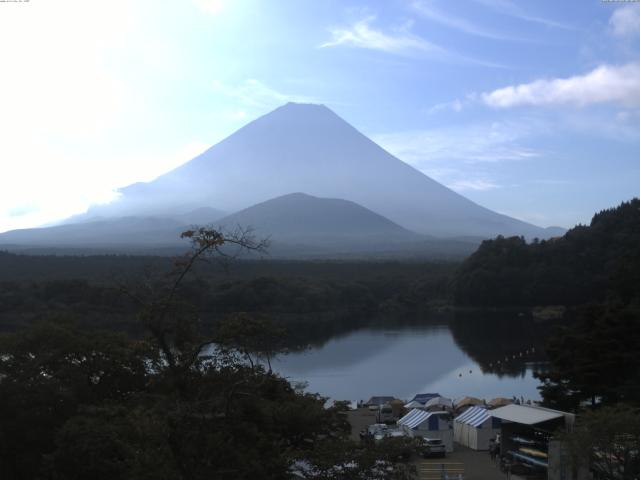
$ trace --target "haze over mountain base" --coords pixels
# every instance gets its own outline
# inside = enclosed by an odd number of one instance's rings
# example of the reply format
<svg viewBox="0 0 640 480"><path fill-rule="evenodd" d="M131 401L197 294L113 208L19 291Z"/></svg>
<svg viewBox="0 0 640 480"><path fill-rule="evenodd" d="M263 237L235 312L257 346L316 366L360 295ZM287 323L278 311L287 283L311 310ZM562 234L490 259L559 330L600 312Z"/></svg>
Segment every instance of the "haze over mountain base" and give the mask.
<svg viewBox="0 0 640 480"><path fill-rule="evenodd" d="M41 248L101 249L118 251L170 249L180 247L179 232L195 224L232 228L239 226L253 229L256 236L272 238L272 255L296 256L373 254L398 256L465 255L471 253L481 239L501 235L546 238L562 234L563 230L558 228L545 229L489 210L450 190L387 152L324 106L289 103L250 123L192 160L148 183L136 183L120 190L120 197L109 204L91 207L85 214L75 216L55 227L11 231L0 235L0 245L10 249Z"/></svg>

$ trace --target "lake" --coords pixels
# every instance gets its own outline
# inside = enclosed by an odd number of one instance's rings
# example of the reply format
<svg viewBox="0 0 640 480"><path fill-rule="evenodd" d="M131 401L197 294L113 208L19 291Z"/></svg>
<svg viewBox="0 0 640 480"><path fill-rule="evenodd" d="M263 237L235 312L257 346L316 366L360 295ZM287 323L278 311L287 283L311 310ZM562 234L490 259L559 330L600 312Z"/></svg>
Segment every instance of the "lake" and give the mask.
<svg viewBox="0 0 640 480"><path fill-rule="evenodd" d="M440 324L365 327L330 339L321 346L279 357L273 361L274 370L294 382L301 381L308 382L307 390L338 400L365 400L374 395L389 395L408 400L420 392L436 392L450 398L460 398L466 395L489 399L499 396L510 398L539 399L537 388L539 383L533 376L533 371L541 365L542 340L537 326L511 319L507 324L503 321L481 323L464 321Z"/></svg>

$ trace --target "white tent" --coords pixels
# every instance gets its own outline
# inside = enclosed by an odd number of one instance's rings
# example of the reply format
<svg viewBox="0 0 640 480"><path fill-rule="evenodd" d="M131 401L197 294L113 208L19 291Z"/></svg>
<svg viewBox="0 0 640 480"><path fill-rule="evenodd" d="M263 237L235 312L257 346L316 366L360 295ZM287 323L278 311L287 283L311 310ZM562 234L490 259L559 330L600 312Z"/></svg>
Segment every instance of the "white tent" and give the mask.
<svg viewBox="0 0 640 480"><path fill-rule="evenodd" d="M500 420L492 417L490 412L485 408L477 406L472 406L466 410L460 415L454 419L454 439L457 443L475 450L489 450L489 438L495 438L500 431Z"/></svg>
<svg viewBox="0 0 640 480"><path fill-rule="evenodd" d="M403 429L409 435L415 437L423 437L433 439L441 439L448 453L453 451L453 434L452 423L448 412L430 412L419 409L413 409L397 422L399 427Z"/></svg>
<svg viewBox="0 0 640 480"><path fill-rule="evenodd" d="M418 408L424 408L424 404L421 403L415 400L414 400L404 405L404 408L409 409Z"/></svg>
<svg viewBox="0 0 640 480"><path fill-rule="evenodd" d="M429 410L434 410L453 409L453 401L448 398L439 396L433 398L429 400L425 403L424 407Z"/></svg>

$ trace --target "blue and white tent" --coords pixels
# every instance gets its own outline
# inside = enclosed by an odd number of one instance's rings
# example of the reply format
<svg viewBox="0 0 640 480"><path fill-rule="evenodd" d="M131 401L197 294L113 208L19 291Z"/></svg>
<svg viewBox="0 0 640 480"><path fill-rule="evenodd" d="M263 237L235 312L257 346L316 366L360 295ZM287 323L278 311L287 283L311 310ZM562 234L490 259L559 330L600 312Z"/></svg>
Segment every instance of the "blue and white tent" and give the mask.
<svg viewBox="0 0 640 480"><path fill-rule="evenodd" d="M427 401L433 398L438 397L441 395L438 393L419 393L415 395L411 401L416 401L424 405Z"/></svg>
<svg viewBox="0 0 640 480"><path fill-rule="evenodd" d="M413 409L397 422L399 427L403 429L409 435L415 437L422 437L434 439L441 439L445 445L447 452L453 451L453 434L452 423L448 412L431 412L420 409Z"/></svg>
<svg viewBox="0 0 640 480"><path fill-rule="evenodd" d="M496 437L500 430L500 420L491 416L490 411L482 407L477 406L473 406L464 411L463 413L454 419L454 440L460 444L476 450L488 450L489 446L489 440Z"/></svg>

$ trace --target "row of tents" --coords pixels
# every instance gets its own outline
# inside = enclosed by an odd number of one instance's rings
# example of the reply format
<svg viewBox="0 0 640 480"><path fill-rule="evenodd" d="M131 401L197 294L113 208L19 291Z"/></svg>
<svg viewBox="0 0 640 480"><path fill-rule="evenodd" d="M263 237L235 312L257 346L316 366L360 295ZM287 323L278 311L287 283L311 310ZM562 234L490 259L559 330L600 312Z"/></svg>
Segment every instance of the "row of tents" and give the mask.
<svg viewBox="0 0 640 480"><path fill-rule="evenodd" d="M408 403L404 407L408 409L417 408L435 411L436 410L445 410L459 413L469 407L476 406L483 406L487 408L496 408L513 403L513 400L502 397L498 397L493 399L488 402L474 397L467 396L456 401L436 394L418 394Z"/></svg>
<svg viewBox="0 0 640 480"><path fill-rule="evenodd" d="M496 437L500 433L501 423L500 419L491 415L490 410L512 404L513 400L500 397L487 402L474 397L465 397L456 401L437 394L426 393L417 395L403 407L409 412L398 420L398 425L407 435L441 439L445 445L448 452L453 451L453 441L476 450L487 450L491 439Z"/></svg>
<svg viewBox="0 0 640 480"><path fill-rule="evenodd" d="M453 419L450 413L445 411L430 411L414 408L398 420L397 424L408 436L417 436L442 440L448 453L453 451L453 442L466 446L475 450L488 450L490 440L500 433L501 422L499 418L493 417L488 409L475 405Z"/></svg>

